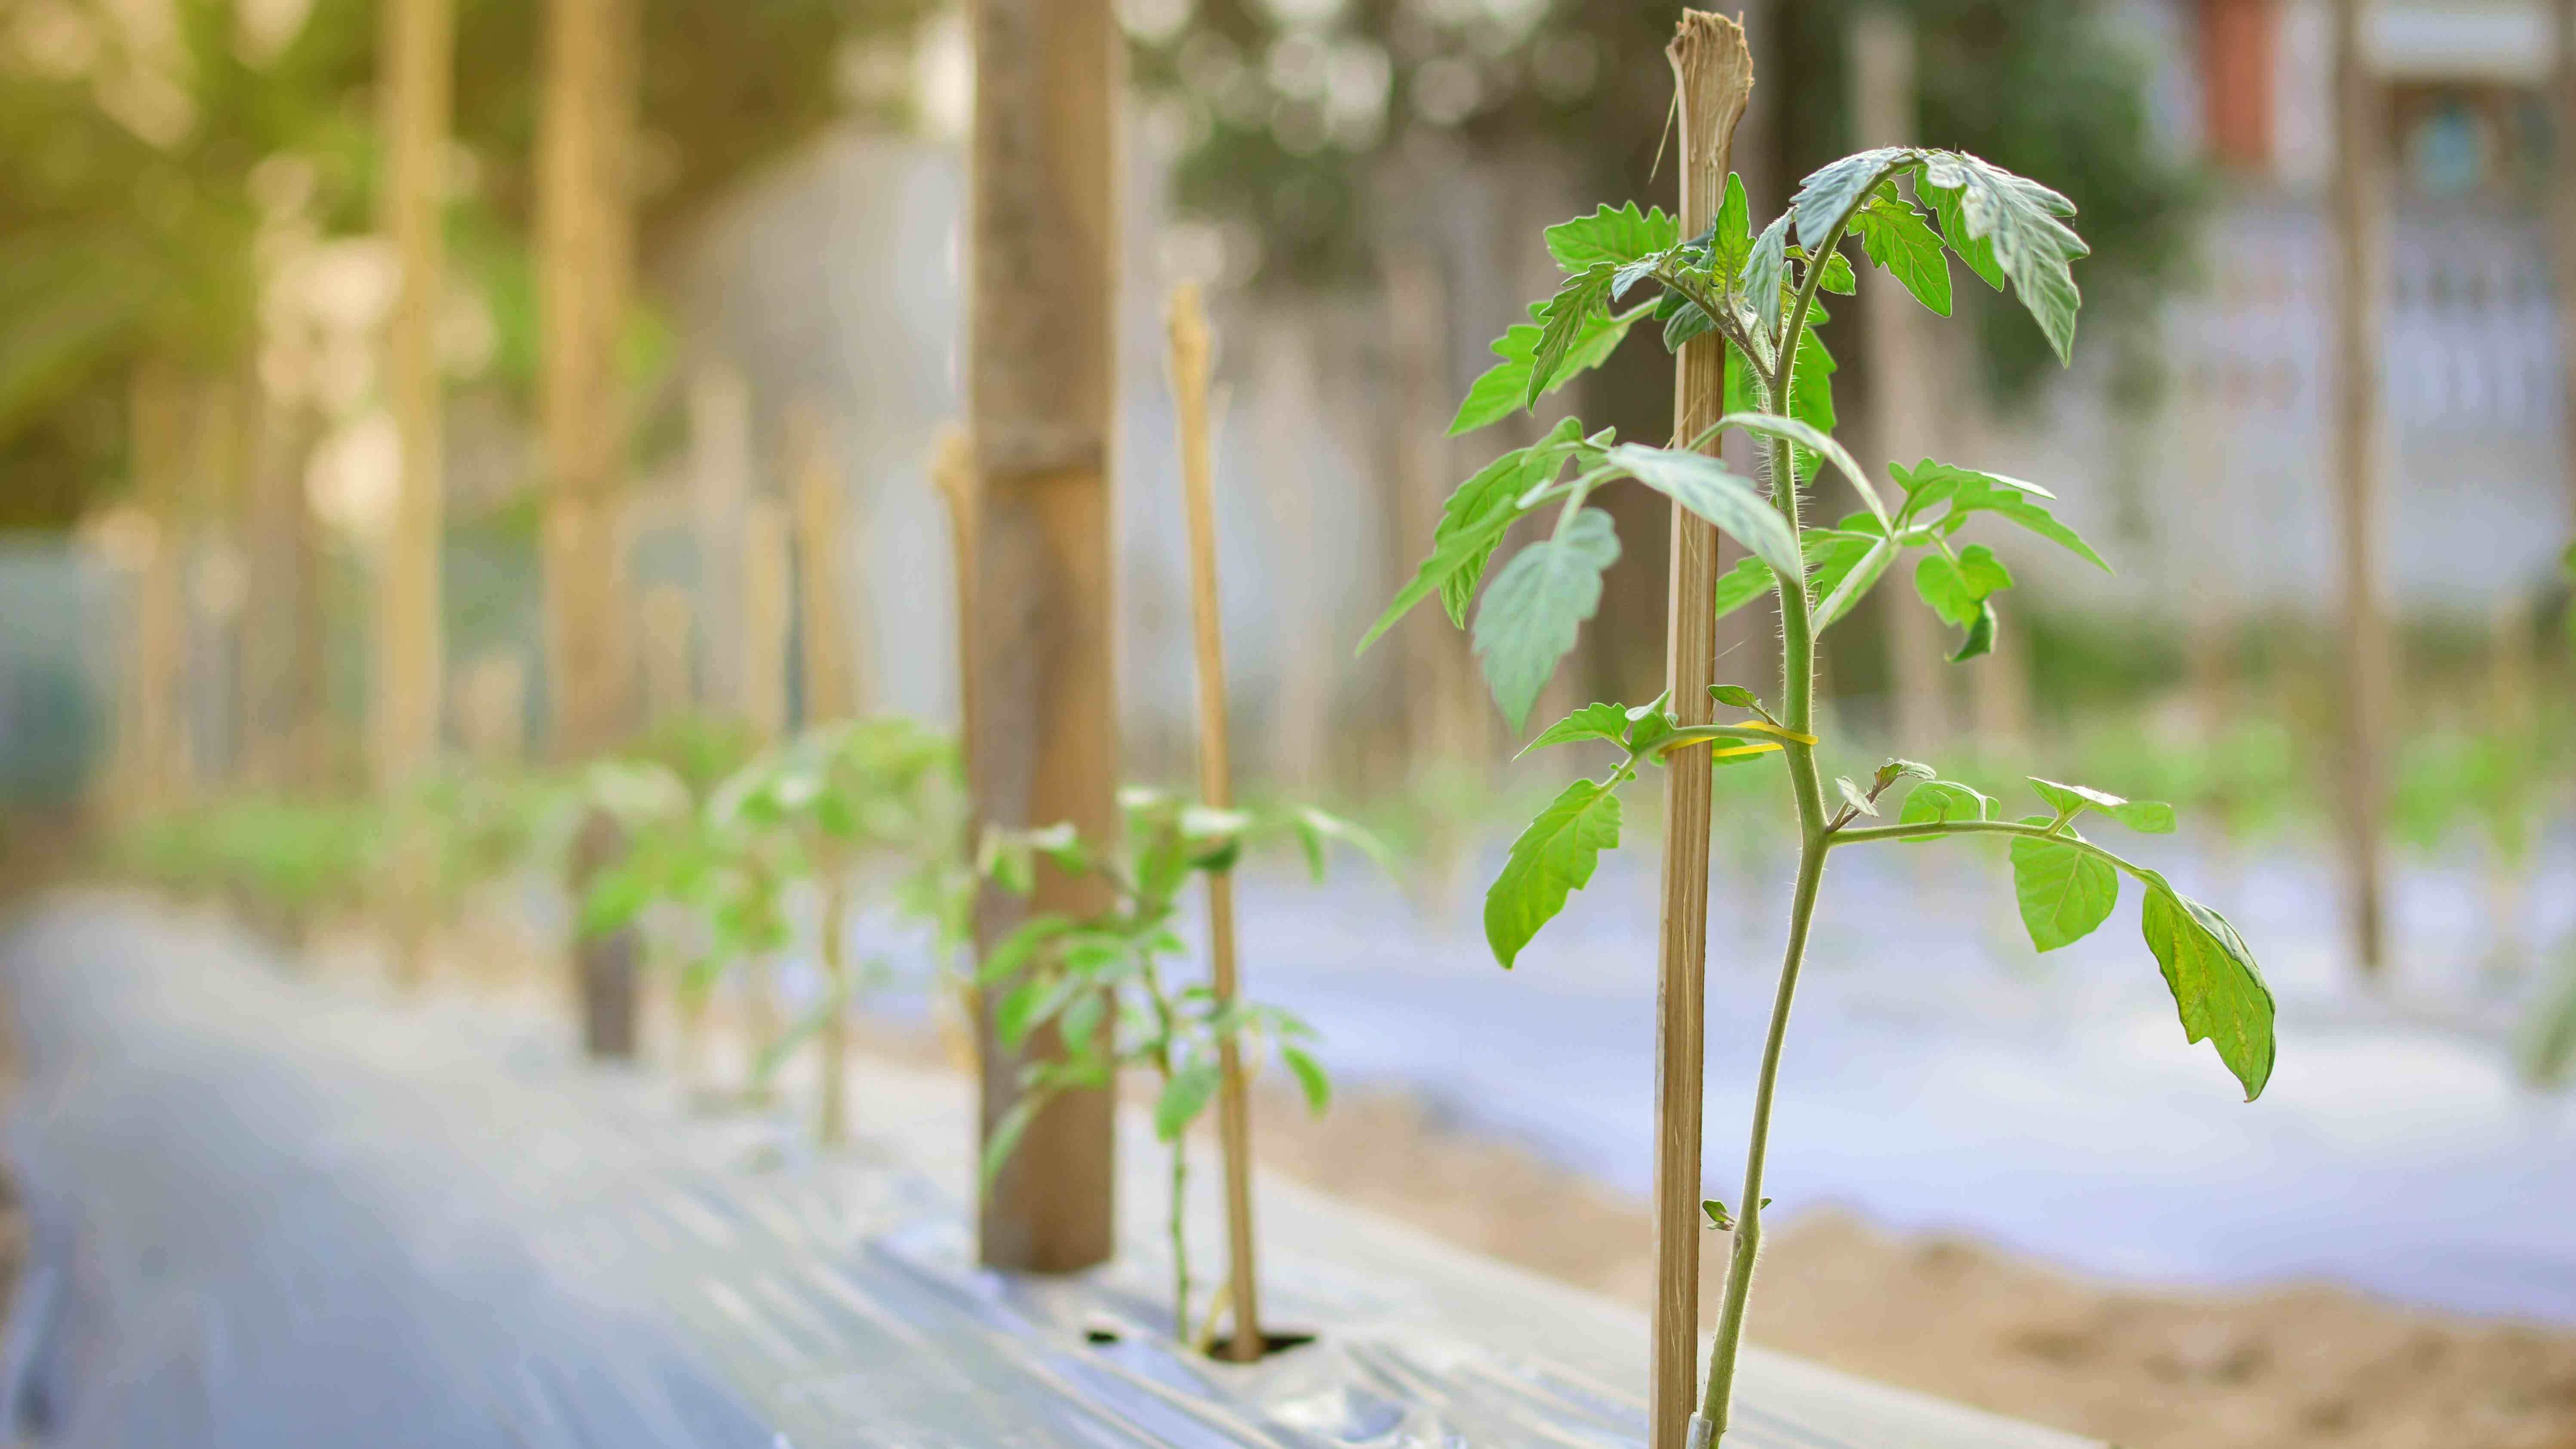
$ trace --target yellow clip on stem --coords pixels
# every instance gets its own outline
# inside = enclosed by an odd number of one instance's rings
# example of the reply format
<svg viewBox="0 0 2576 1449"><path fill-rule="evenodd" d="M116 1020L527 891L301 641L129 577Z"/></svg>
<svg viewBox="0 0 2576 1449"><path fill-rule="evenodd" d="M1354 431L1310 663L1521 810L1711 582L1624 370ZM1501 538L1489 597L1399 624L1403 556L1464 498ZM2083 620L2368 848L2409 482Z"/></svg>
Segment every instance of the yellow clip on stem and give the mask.
<svg viewBox="0 0 2576 1449"><path fill-rule="evenodd" d="M1795 731L1762 720L1746 720L1738 723L1735 728L1749 729L1781 737L1786 740L1814 747L1820 742L1817 737Z"/></svg>
<svg viewBox="0 0 2576 1449"><path fill-rule="evenodd" d="M1761 753L1779 751L1785 747L1781 744L1774 742L1760 742L1712 750L1712 759L1747 756Z"/></svg>

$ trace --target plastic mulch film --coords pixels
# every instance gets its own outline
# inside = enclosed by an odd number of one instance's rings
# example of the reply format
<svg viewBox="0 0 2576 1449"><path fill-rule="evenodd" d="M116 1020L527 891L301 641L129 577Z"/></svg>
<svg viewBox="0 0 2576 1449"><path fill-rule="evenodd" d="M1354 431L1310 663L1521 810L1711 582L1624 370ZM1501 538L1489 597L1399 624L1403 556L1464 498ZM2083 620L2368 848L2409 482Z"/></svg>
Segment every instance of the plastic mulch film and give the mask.
<svg viewBox="0 0 2576 1449"><path fill-rule="evenodd" d="M236 1449L302 1445L805 1449L865 1445L1115 1449L1119 1446L1617 1446L1642 1442L1643 1323L1616 1307L1487 1263L1265 1177L1261 1190L1269 1326L1319 1337L1253 1366L1216 1364L1172 1347L1156 1212L1160 1154L1141 1136L1122 1143L1127 1232L1117 1265L1067 1279L1013 1279L975 1268L960 1207L970 1155L964 1085L933 1074L869 1069L854 1090L856 1146L820 1157L802 1146L799 1118L695 1114L667 1082L570 1062L555 1029L457 1003L404 1009L295 979L240 939L126 898L62 898L0 937L0 964L23 1067L9 1126L10 1164L31 1220L31 1254L0 1350L0 1426L64 1445ZM1749 1356L1731 1444L1746 1449L2079 1449L2079 1441L1863 1383L1758 1350ZM1218 1243L1211 1197L1200 1242Z"/></svg>

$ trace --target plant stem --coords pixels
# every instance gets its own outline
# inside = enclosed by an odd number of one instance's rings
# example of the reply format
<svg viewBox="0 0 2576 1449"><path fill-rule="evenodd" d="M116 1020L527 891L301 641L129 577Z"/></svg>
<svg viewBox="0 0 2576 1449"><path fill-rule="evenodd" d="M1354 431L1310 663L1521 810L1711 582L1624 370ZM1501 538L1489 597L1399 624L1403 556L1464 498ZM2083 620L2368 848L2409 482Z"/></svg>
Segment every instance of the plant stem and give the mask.
<svg viewBox="0 0 2576 1449"><path fill-rule="evenodd" d="M819 1035L821 1099L817 1130L818 1141L825 1146L838 1145L846 1136L845 1113L849 976L845 955L847 884L841 861L828 852L823 858L822 880L821 955L826 974L825 1015Z"/></svg>
<svg viewBox="0 0 2576 1449"><path fill-rule="evenodd" d="M1996 834L2051 839L2098 857L2145 884L2162 887L2166 882L2158 873L2054 825L2044 826L2002 821L1947 821L1840 829L1826 836L1828 847L1896 840L1918 840L1957 834Z"/></svg>
<svg viewBox="0 0 2576 1449"><path fill-rule="evenodd" d="M1191 1294L1189 1262L1185 1226L1186 1156L1185 1135L1175 1135L1172 1145L1171 1192L1169 1229L1175 1272L1174 1338L1186 1347L1190 1338L1189 1307Z"/></svg>

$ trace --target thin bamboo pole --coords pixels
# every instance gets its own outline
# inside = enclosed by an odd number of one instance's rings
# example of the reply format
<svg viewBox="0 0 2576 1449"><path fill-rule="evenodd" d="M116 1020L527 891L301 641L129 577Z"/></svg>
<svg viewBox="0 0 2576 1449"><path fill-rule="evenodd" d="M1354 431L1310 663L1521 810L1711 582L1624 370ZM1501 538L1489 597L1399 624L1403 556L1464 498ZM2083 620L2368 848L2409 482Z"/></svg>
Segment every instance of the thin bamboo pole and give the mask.
<svg viewBox="0 0 2576 1449"><path fill-rule="evenodd" d="M1186 283L1174 290L1169 312L1170 363L1189 536L1201 796L1209 808L1229 808L1231 791L1220 601L1218 586L1209 410L1212 344L1197 286ZM1259 1319L1250 1160L1249 1105L1238 1045L1230 1035L1220 1043L1219 1124L1228 1232L1233 1329L1226 1356L1241 1363L1258 1359L1265 1346ZM1238 991L1233 891L1230 870L1207 874L1212 986L1218 1011L1232 1006Z"/></svg>
<svg viewBox="0 0 2576 1449"><path fill-rule="evenodd" d="M1650 1362L1650 1414L1654 1449L1684 1449L1696 1405L1706 942L1712 781L1709 764L1698 752L1683 752L1667 768L1656 1043L1655 1285ZM1678 89L1681 234L1694 236L1711 225L1723 198L1734 132L1754 85L1752 63L1740 25L1720 15L1686 10L1667 52ZM1677 504L1672 511L1668 586L1667 673L1671 709L1683 726L1713 721L1717 625L1712 600L1718 577L1718 536L1715 527ZM1675 364L1675 435L1695 438L1723 413L1724 352L1721 340L1711 335L1686 342Z"/></svg>
<svg viewBox="0 0 2576 1449"><path fill-rule="evenodd" d="M2341 686L2341 778L2338 789L2347 907L2355 957L2365 974L2378 976L2385 964L2383 827L2391 653L2379 578L2382 433L2380 386L2383 320L2380 294L2386 256L2386 196L2382 177L2381 82L2368 71L2362 38L2366 0L2338 0L2335 13L2338 143L2335 194L2340 269L2336 335L2340 393L2334 457L2338 487L2343 615Z"/></svg>

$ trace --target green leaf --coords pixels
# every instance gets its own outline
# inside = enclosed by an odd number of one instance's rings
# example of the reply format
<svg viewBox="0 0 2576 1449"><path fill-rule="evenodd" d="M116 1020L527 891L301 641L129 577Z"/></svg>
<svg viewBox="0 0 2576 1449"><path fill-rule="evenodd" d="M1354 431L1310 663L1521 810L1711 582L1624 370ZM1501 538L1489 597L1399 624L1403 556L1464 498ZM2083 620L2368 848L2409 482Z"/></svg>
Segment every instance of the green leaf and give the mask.
<svg viewBox="0 0 2576 1449"><path fill-rule="evenodd" d="M1587 778L1571 782L1514 841L1506 864L1487 891L1483 916L1486 936L1497 961L1508 970L1535 934L1561 911L1569 893L1588 884L1602 851L1618 847L1621 818L1619 800L1611 787Z"/></svg>
<svg viewBox="0 0 2576 1449"><path fill-rule="evenodd" d="M2014 587L2014 581L2009 571L1991 549L1980 543L1961 550L1958 560L1958 571L1971 597L1982 599Z"/></svg>
<svg viewBox="0 0 2576 1449"><path fill-rule="evenodd" d="M1831 162L1806 177L1791 202L1799 243L1812 253L1819 250L1841 217L1881 180L1888 170L1921 154L1908 147L1886 147L1865 151Z"/></svg>
<svg viewBox="0 0 2576 1449"><path fill-rule="evenodd" d="M1052 1090L1025 1091L1011 1106L993 1128L981 1160L980 1171L982 1183L988 1187L1013 1152L1033 1119L1052 1097Z"/></svg>
<svg viewBox="0 0 2576 1449"><path fill-rule="evenodd" d="M1166 1143L1177 1140L1208 1105L1219 1082L1219 1066L1214 1060L1199 1060L1187 1064L1174 1073L1166 1083L1156 1102L1154 1121L1157 1138Z"/></svg>
<svg viewBox="0 0 2576 1449"><path fill-rule="evenodd" d="M1549 728L1523 748L1515 758L1541 748L1586 739L1599 739L1621 744L1631 719L1618 704L1597 702L1579 708Z"/></svg>
<svg viewBox="0 0 2576 1449"><path fill-rule="evenodd" d="M1741 176L1730 172L1725 193L1710 233L1711 267L1717 276L1731 280L1740 276L1752 249L1753 236L1746 193Z"/></svg>
<svg viewBox="0 0 2576 1449"><path fill-rule="evenodd" d="M1970 235L1962 207L1960 191L1933 189L1918 182L1918 193L1927 195L1945 243L1983 280L1996 291L2003 291L2008 282L1991 243Z"/></svg>
<svg viewBox="0 0 2576 1449"><path fill-rule="evenodd" d="M1961 253L1992 283L1998 275L2011 281L2015 292L2064 362L2069 361L2081 296L2071 274L2071 262L2090 250L2059 218L2075 214L2074 204L2050 189L1963 152L1925 152L1918 186L1957 198L1940 210L1944 228L1955 248L1963 237L1986 244L1985 265L1977 256Z"/></svg>
<svg viewBox="0 0 2576 1449"><path fill-rule="evenodd" d="M1537 320L1512 326L1490 348L1500 361L1476 380L1446 431L1453 437L1496 423L1527 406L1543 329ZM1555 392L1585 370L1598 366L1616 349L1635 320L1653 310L1651 301L1617 314L1594 311L1579 323L1541 392ZM1531 307L1533 319L1540 318L1548 303Z"/></svg>
<svg viewBox="0 0 2576 1449"><path fill-rule="evenodd" d="M1534 408L1564 362L1586 322L1605 315L1617 267L1604 261L1568 279L1536 315L1542 332L1534 350L1530 375L1525 384L1522 406Z"/></svg>
<svg viewBox="0 0 2576 1449"><path fill-rule="evenodd" d="M1754 484L1727 470L1719 460L1688 450L1620 444L1609 449L1605 459L1727 533L1776 570L1795 571L1801 567L1797 541L1777 509L1761 496Z"/></svg>
<svg viewBox="0 0 2576 1449"><path fill-rule="evenodd" d="M1897 198L1873 197L1854 222L1868 260L1901 283L1923 305L1938 315L1949 317L1954 301L1943 241L1911 204Z"/></svg>
<svg viewBox="0 0 2576 1449"><path fill-rule="evenodd" d="M1609 514L1585 507L1548 539L1522 550L1497 576L1477 610L1473 631L1474 646L1498 704L1517 730L1559 660L1574 647L1581 625L1592 617L1600 602L1602 573L1618 558L1619 547Z"/></svg>
<svg viewBox="0 0 2576 1449"><path fill-rule="evenodd" d="M1953 627L1967 628L1976 621L1979 603L1957 566L1947 556L1934 552L1925 554L1918 562L1915 573L1917 593L1934 612Z"/></svg>
<svg viewBox="0 0 2576 1449"><path fill-rule="evenodd" d="M1281 1059L1298 1081L1310 1113L1320 1115L1328 1108L1331 1097L1331 1088L1328 1076L1313 1056L1300 1048L1283 1044L1277 1049Z"/></svg>
<svg viewBox="0 0 2576 1449"><path fill-rule="evenodd" d="M1802 334L1792 377L1787 415L1825 436L1831 436L1837 421L1831 383L1838 366L1819 334L1811 328ZM1748 365L1731 345L1724 380L1723 404L1727 414L1765 412ZM1792 449L1793 465L1802 483L1813 478L1817 465L1817 453L1801 445Z"/></svg>
<svg viewBox="0 0 2576 1449"><path fill-rule="evenodd" d="M2089 808L2098 808L2109 811L2128 803L2121 797L2079 785L2071 785L2035 777L2026 777L2037 793L2062 816L2072 817Z"/></svg>
<svg viewBox="0 0 2576 1449"><path fill-rule="evenodd" d="M1677 352L1689 341L1713 330L1716 324L1697 303L1686 302L1667 320L1663 335L1663 343L1668 352Z"/></svg>
<svg viewBox="0 0 2576 1449"><path fill-rule="evenodd" d="M2141 833L2161 834L2174 832L2179 824L2172 804L2159 801L2128 801L2106 812L2125 826Z"/></svg>
<svg viewBox="0 0 2576 1449"><path fill-rule="evenodd" d="M1930 766L1920 762L1899 758L1890 758L1876 771L1873 782L1874 788L1883 791L1903 777L1921 781L1937 780L1937 772Z"/></svg>
<svg viewBox="0 0 2576 1449"><path fill-rule="evenodd" d="M2213 910L2176 893L2159 879L2150 885L2142 912L2142 935L2157 958L2174 997L2188 1042L2212 1040L2223 1062L2244 1088L2248 1102L2260 1096L2274 1065L2274 1001L2249 950L2232 926Z"/></svg>
<svg viewBox="0 0 2576 1449"><path fill-rule="evenodd" d="M1986 821L1994 819L1994 800L1971 787L1956 781L1928 780L1911 787L1897 818L1900 825L1928 825L1967 821ZM1939 838L1927 835L1917 838L1927 840Z"/></svg>
<svg viewBox="0 0 2576 1449"><path fill-rule="evenodd" d="M2047 952L2071 944L2098 928L2117 904L2118 873L2108 862L2065 839L2015 836L2010 851L2018 909L2036 951Z"/></svg>
<svg viewBox="0 0 2576 1449"><path fill-rule="evenodd" d="M1619 266L1670 249L1679 243L1678 223L1656 207L1641 214L1633 201L1616 210L1603 203L1592 216L1580 217L1546 228L1544 235L1549 250L1564 271L1581 273L1604 262Z"/></svg>
<svg viewBox="0 0 2576 1449"><path fill-rule="evenodd" d="M1995 645L1999 622L1998 614L1991 602L1980 601L1976 618L1969 624L1966 636L1959 649L1950 656L1949 662L1959 663L1991 653Z"/></svg>
<svg viewBox="0 0 2576 1449"><path fill-rule="evenodd" d="M1760 711L1762 706L1755 692L1746 687L1733 685L1712 685L1709 691L1714 701L1738 708Z"/></svg>
<svg viewBox="0 0 2576 1449"><path fill-rule="evenodd" d="M1065 915L1049 913L1031 918L1009 933L987 953L977 972L978 983L990 986L1012 979L1025 969L1032 955L1047 942L1077 928L1079 924Z"/></svg>
<svg viewBox="0 0 2576 1449"><path fill-rule="evenodd" d="M1783 323L1786 302L1783 291L1786 274L1786 247L1792 214L1786 211L1762 231L1751 247L1743 272L1744 290L1765 328L1776 334Z"/></svg>
<svg viewBox="0 0 2576 1449"><path fill-rule="evenodd" d="M1719 579L1714 593L1715 615L1722 617L1747 604L1771 594L1777 588L1777 576L1760 558L1748 556L1738 560L1735 566Z"/></svg>
<svg viewBox="0 0 2576 1449"><path fill-rule="evenodd" d="M1354 653L1364 651L1436 588L1453 622L1464 624L1468 605L1491 554L1513 522L1526 512L1521 500L1533 489L1551 483L1566 459L1585 444L1578 419L1564 419L1539 443L1502 454L1459 486L1444 505L1443 517L1435 527L1433 550L1361 641ZM1606 430L1593 441L1607 440Z"/></svg>
<svg viewBox="0 0 2576 1449"><path fill-rule="evenodd" d="M1848 777L1836 777L1836 785L1845 802L1859 814L1875 817L1879 813L1875 804L1864 790Z"/></svg>
<svg viewBox="0 0 2576 1449"><path fill-rule="evenodd" d="M1846 257L1838 251L1826 255L1823 264L1824 270L1818 284L1821 291L1842 295L1853 295L1856 291L1856 279L1854 270Z"/></svg>

